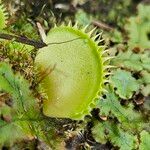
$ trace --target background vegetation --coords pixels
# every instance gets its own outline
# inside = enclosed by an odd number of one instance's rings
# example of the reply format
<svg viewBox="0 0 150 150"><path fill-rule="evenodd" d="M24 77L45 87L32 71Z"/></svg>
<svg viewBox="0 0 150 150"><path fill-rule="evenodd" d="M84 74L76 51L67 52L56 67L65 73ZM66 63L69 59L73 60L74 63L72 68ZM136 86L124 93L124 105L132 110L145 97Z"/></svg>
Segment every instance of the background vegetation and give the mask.
<svg viewBox="0 0 150 150"><path fill-rule="evenodd" d="M92 116L86 116L84 121L75 121L67 119L61 119L49 118L42 115L41 110L43 97L45 96L41 89L37 86L38 82L37 75L34 74L33 63L37 50L31 46L24 46L23 44L5 40L0 40L0 148L16 150L25 149L37 149L41 150L56 149L61 150L65 149L72 150L84 149L101 150L108 150L112 149L129 150L135 149L144 150L150 149L150 14L150 4L148 0L90 0L42 0L2 0L8 14L7 27L4 32L23 36L38 41L42 40L39 33L44 30L46 34L56 23L58 25L72 21L72 23L78 22L81 27L89 24L91 28L97 26L97 32L103 32L101 45L106 45L110 56L114 56L114 59L110 61L110 64L116 67L109 70L112 74L109 76L110 82L105 85L108 92L104 93L97 103L97 107L91 112Z"/></svg>

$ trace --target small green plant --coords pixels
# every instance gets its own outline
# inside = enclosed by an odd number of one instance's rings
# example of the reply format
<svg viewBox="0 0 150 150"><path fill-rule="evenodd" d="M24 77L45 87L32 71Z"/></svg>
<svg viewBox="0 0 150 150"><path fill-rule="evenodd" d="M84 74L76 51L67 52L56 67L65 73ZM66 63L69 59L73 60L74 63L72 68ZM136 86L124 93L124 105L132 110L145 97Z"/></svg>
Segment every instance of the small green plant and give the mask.
<svg viewBox="0 0 150 150"><path fill-rule="evenodd" d="M0 40L0 148L6 146L15 149L23 149L17 148L17 144L22 147L21 142L29 139L29 142L36 143L40 141L54 149L66 149L63 147L56 148L57 143L67 143L66 140L76 139L71 143L78 146L78 141L81 142L83 137L86 143L81 143L83 145L94 144L93 149L96 148L98 143L102 144L109 145L112 149L129 150L136 149L141 150L145 150L149 149L149 141L150 137L149 130L149 113L150 107L149 103L150 87L150 53L148 49L149 41L149 16L147 15L149 11L148 6L140 5L138 8L139 12L138 17L130 17L127 30L129 31L129 40L125 45L127 34L124 38L119 30L112 30L111 34L104 34L103 38L106 38L106 43L109 39L112 42L111 49L104 51L103 41L100 41L101 35L88 28L82 28L78 25L56 26L49 31L45 43L39 43L33 39L39 39L36 28L31 23L26 21L26 17L23 16L14 23L9 28L5 28L7 23L7 15L4 6L0 5L0 36L9 31L18 32L18 34L25 35L26 37L15 36L14 34L6 34L13 40ZM86 24L91 22L86 19L89 18L87 12L83 15L77 14L76 16L80 24ZM108 61L111 57L106 56L109 54L115 57L113 60L109 61L110 65L117 66L114 70L109 71ZM108 16L108 19L119 14L112 9ZM122 20L118 25L119 26L125 21L122 16L118 17ZM20 38L23 38L22 43L16 41ZM28 43L23 44L23 40L28 40ZM109 81L104 77L110 75ZM76 135L82 131L84 135ZM125 3L127 8L130 0ZM123 6L117 8L119 12ZM111 84L105 84L105 82L110 82ZM85 117L87 114L92 116ZM40 45L35 46L35 43ZM83 121L76 121L81 119ZM90 113L93 108L92 114ZM65 137L65 140L61 137Z"/></svg>
<svg viewBox="0 0 150 150"><path fill-rule="evenodd" d="M133 49L136 47L137 47L143 50L144 49L149 48L150 46L150 40L149 36L150 32L150 15L148 15L150 12L150 6L146 6L141 4L139 5L138 6L138 15L134 17L130 17L129 19L129 23L127 24L126 28L129 33L129 46L132 50Z"/></svg>
<svg viewBox="0 0 150 150"><path fill-rule="evenodd" d="M86 29L79 29L76 25L72 27L73 26L67 25L69 26L62 26L53 28L48 34L46 43L47 42L48 46L40 49L36 57L35 62L37 68L40 74L46 73L47 74L41 82L41 85L46 93L49 99L45 99L43 103L43 111L45 115L52 117L66 118L77 119L83 119L85 115L89 114L92 109L95 105L99 96L100 96L103 89L104 79L106 71L105 68L105 61L109 58L104 58L102 54L103 52L103 47L98 45L98 40L96 43L95 39L100 35L93 35L93 31L86 33L85 32Z"/></svg>
<svg viewBox="0 0 150 150"><path fill-rule="evenodd" d="M149 60L150 53L148 49L149 41L148 37L149 31L149 24L150 22L148 14L149 10L149 6L139 5L138 8L138 16L134 17L130 17L127 28L129 35L128 48L124 45L116 45L110 50L110 54L116 57L109 63L119 68L113 71L110 80L111 84L107 88L108 93L104 93L106 94L100 100L97 105L99 109L98 115L100 119L94 120L94 126L92 130L93 135L96 141L105 144L109 141L112 145L121 150L133 150L131 149L145 150L149 149L149 112L150 109L149 104L149 98L146 99L144 96L149 96L150 92L149 83L150 85L150 58Z"/></svg>

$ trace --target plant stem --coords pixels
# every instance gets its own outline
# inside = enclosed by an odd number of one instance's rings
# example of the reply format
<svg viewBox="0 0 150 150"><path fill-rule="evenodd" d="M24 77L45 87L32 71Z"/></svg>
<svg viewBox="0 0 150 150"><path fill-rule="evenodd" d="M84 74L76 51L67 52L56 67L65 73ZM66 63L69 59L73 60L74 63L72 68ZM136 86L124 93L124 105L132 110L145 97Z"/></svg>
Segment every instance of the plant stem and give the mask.
<svg viewBox="0 0 150 150"><path fill-rule="evenodd" d="M41 48L47 46L47 44L41 41L38 41L30 39L26 37L13 35L8 34L4 33L0 33L0 38L3 39L9 40L13 40L17 42L29 45L34 46L36 48Z"/></svg>

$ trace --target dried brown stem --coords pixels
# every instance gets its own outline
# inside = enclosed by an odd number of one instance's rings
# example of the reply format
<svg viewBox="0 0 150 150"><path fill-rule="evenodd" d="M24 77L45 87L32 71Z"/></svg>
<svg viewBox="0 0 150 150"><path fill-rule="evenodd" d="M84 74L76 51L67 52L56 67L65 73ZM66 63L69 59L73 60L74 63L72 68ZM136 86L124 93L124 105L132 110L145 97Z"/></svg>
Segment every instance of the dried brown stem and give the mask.
<svg viewBox="0 0 150 150"><path fill-rule="evenodd" d="M45 44L45 43L41 41L37 41L30 39L26 37L13 35L2 33L0 33L0 38L3 39L9 40L13 40L17 42L29 45L34 46L36 48L41 48L47 46L47 44Z"/></svg>
<svg viewBox="0 0 150 150"><path fill-rule="evenodd" d="M102 29L107 31L111 31L115 29L110 26L100 21L92 21L92 23L93 25L98 27Z"/></svg>

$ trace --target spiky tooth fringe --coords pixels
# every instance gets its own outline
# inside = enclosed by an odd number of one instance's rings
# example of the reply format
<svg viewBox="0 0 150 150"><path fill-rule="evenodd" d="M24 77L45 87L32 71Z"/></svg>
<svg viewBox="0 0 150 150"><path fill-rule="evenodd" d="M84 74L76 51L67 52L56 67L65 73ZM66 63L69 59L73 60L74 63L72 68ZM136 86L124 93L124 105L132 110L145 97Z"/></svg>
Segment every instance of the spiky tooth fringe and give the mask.
<svg viewBox="0 0 150 150"><path fill-rule="evenodd" d="M64 21L60 26L60 27L64 27L65 25Z"/></svg>
<svg viewBox="0 0 150 150"><path fill-rule="evenodd" d="M114 59L114 57L112 56L110 57L104 57L103 59L103 63L104 63L112 59Z"/></svg>
<svg viewBox="0 0 150 150"><path fill-rule="evenodd" d="M57 26L55 22L54 27L55 28L59 27Z"/></svg>
<svg viewBox="0 0 150 150"><path fill-rule="evenodd" d="M108 47L105 45L101 46L98 47L101 49L103 49L102 56L103 54L103 52L107 50L104 50Z"/></svg>
<svg viewBox="0 0 150 150"><path fill-rule="evenodd" d="M105 50L102 52L102 55L107 54L109 51L109 49ZM100 45L100 47L101 47L101 46Z"/></svg>
<svg viewBox="0 0 150 150"><path fill-rule="evenodd" d="M69 20L68 27L72 27L72 22L70 21Z"/></svg>
<svg viewBox="0 0 150 150"><path fill-rule="evenodd" d="M105 70L113 68L118 68L115 66L109 65L105 65L104 67L104 71Z"/></svg>
<svg viewBox="0 0 150 150"><path fill-rule="evenodd" d="M103 87L102 92L104 94L109 92L104 88Z"/></svg>
<svg viewBox="0 0 150 150"><path fill-rule="evenodd" d="M101 38L101 33L98 34L93 37L92 38L93 41L96 41L97 38ZM98 41L99 41L99 40L98 39Z"/></svg>
<svg viewBox="0 0 150 150"><path fill-rule="evenodd" d="M78 23L77 20L73 27L76 29L78 29Z"/></svg>
<svg viewBox="0 0 150 150"><path fill-rule="evenodd" d="M111 83L111 81L106 79L105 79L103 83L105 84L106 83Z"/></svg>
<svg viewBox="0 0 150 150"><path fill-rule="evenodd" d="M104 78L106 76L113 75L113 73L111 72L105 72L104 74Z"/></svg>
<svg viewBox="0 0 150 150"><path fill-rule="evenodd" d="M96 27L94 28L89 32L87 34L90 36L88 37L92 37L92 33L93 35L96 30Z"/></svg>
<svg viewBox="0 0 150 150"><path fill-rule="evenodd" d="M89 26L90 25L86 25L85 27L81 29L82 32L86 32L86 31Z"/></svg>

